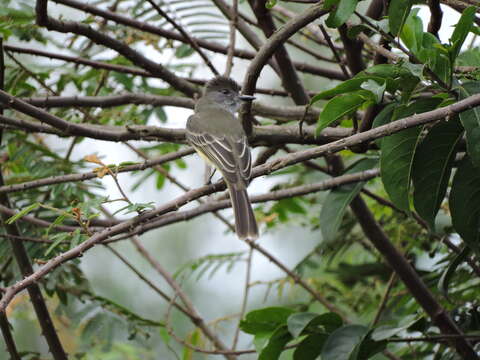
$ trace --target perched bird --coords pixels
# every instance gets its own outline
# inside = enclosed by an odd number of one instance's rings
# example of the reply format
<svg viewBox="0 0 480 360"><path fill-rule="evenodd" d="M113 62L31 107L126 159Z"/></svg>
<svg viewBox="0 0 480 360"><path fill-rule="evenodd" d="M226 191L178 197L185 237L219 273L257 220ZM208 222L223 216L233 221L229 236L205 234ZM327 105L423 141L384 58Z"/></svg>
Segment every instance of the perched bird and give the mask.
<svg viewBox="0 0 480 360"><path fill-rule="evenodd" d="M253 240L258 238L258 229L255 217L248 197L247 188L250 179L252 163L250 150L247 138L241 123L235 114L240 107L243 101L252 101L255 97L239 94L240 86L233 80L227 77L218 76L206 83L203 95L197 102L195 106L194 114L189 117L186 127L186 137L188 141L203 158L221 173L228 187L235 218L235 227L237 235L240 239L248 239Z"/></svg>

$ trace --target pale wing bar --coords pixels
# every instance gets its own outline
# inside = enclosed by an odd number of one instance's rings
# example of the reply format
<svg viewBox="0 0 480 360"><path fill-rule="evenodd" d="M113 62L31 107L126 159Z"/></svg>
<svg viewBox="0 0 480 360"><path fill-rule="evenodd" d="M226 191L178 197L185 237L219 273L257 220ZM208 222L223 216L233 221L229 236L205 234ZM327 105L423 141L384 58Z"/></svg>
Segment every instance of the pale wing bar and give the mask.
<svg viewBox="0 0 480 360"><path fill-rule="evenodd" d="M241 172L242 177L247 181L250 179L252 163L251 162L251 155L249 147L247 141L247 137L243 137L234 140L234 142L239 159L239 168Z"/></svg>
<svg viewBox="0 0 480 360"><path fill-rule="evenodd" d="M237 167L232 147L225 137L219 138L206 133L200 133L202 134L188 132L187 135L190 142L208 157L208 158L222 173L230 182L237 182L238 178ZM244 176L243 169L240 168L242 179Z"/></svg>

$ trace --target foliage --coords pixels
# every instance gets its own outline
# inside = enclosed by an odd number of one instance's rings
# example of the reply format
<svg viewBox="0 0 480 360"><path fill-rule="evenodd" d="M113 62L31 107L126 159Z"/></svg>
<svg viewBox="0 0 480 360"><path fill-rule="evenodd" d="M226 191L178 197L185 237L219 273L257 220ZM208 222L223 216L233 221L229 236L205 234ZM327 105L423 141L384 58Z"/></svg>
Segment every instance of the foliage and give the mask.
<svg viewBox="0 0 480 360"><path fill-rule="evenodd" d="M387 1L327 0L311 5L278 0L240 2L235 22L228 19L233 2L213 1L125 1L102 0L79 5L74 1L48 2L48 15L62 25L75 23L63 32L38 24L35 2L0 0L0 35L3 39L5 64L3 87L6 93L35 106L36 114L13 108L13 101L2 100L0 209L4 225L0 233L0 290L9 289L23 278L10 242L21 241L35 272L53 265L33 282L40 285L56 329L72 359L100 359L213 358L230 349L231 337L261 360L292 359L352 360L396 358L407 359L455 359L463 345L445 341L445 327L438 324L450 317L463 334L475 336L472 346L478 354L479 348L480 107L477 103L459 111L449 106L480 96L480 8L469 1L440 1L445 17L447 4L460 14L454 27L448 30L439 17L434 1ZM237 26L233 78L242 79L242 58L254 62L285 28L321 9L321 33L314 22L296 31L289 40L280 41L291 57L278 59L279 47L267 63L281 79L282 89L263 89L257 82L258 102L252 109L256 124L250 139L260 166L255 170L273 181L264 184L253 208L261 229L261 239L226 250L200 250L202 235L188 220L208 212L217 217L205 221L209 242L212 227L233 228L217 183L191 189L195 163L179 155L188 149L171 106L191 108L195 97L184 88L200 90L205 65L195 46L199 46L219 70L232 50L230 26ZM50 354L39 343L38 321L26 295L18 294L6 310L23 359L47 358ZM105 251L155 294L144 299L113 269L102 268L107 279L100 287L89 276L88 261L81 257L95 245ZM109 164L103 156L112 151L108 144L101 153L78 153L100 139L106 132L128 136L105 139L139 155L135 160ZM179 222L161 242L157 254L141 244L155 229ZM146 268L119 241L131 243L161 281L148 279ZM415 271L399 268L379 237L394 247L397 260L405 258ZM299 249L293 264L283 250L284 240L295 241ZM283 272L271 277L256 260L261 256ZM446 312L432 318L423 301L426 296ZM309 240L297 235L300 228L315 240L312 248L302 254L300 249ZM90 129L95 135L72 135L75 128ZM172 20L193 38L193 43L172 26ZM232 287L246 292L242 300L229 293ZM367 204L368 214L358 214L358 201ZM51 125L48 113L69 125ZM295 94L304 90L310 100L300 102ZM152 4L158 4L171 20L158 13ZM429 6L429 17L420 16L420 8ZM250 284L239 281L247 268ZM91 242L108 232L102 242ZM412 277L423 286L411 286ZM94 262L102 264L98 251ZM235 238L227 229L225 238Z"/></svg>

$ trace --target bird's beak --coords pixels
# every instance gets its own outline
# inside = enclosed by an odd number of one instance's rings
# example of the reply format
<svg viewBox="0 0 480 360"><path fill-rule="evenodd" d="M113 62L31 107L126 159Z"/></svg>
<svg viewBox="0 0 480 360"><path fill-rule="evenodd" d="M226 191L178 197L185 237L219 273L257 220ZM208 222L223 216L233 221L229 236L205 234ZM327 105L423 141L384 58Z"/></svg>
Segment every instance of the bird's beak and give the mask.
<svg viewBox="0 0 480 360"><path fill-rule="evenodd" d="M247 95L241 95L239 96L240 100L245 101L253 101L255 98L255 96Z"/></svg>

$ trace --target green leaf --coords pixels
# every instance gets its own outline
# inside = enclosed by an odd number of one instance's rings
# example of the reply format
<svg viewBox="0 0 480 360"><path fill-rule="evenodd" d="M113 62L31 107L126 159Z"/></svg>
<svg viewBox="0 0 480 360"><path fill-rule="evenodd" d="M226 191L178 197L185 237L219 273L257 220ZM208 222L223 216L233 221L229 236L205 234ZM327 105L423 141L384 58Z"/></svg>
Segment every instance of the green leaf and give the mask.
<svg viewBox="0 0 480 360"><path fill-rule="evenodd" d="M191 45L187 44L182 44L177 48L175 52L175 56L180 59L180 58L184 58L188 57L193 54L195 50L194 49Z"/></svg>
<svg viewBox="0 0 480 360"><path fill-rule="evenodd" d="M285 346L292 338L291 334L287 331L287 326L284 325L277 328L273 333L268 341L267 345L263 348L259 355L258 360L274 360L278 359Z"/></svg>
<svg viewBox="0 0 480 360"><path fill-rule="evenodd" d="M158 189L162 189L165 183L165 175L158 173L157 175L156 184L156 188Z"/></svg>
<svg viewBox="0 0 480 360"><path fill-rule="evenodd" d="M384 92L386 88L386 83L387 82L383 81L379 83L373 80L367 80L367 81L361 84L361 88L371 92L375 97L376 101L376 103L380 103L382 101Z"/></svg>
<svg viewBox="0 0 480 360"><path fill-rule="evenodd" d="M335 240L337 233L347 207L353 199L360 191L364 185L364 182L359 182L355 184L341 186L331 190L328 194L322 206L320 214L320 227L324 243L329 243ZM377 163L377 159L363 159L345 173L347 174L367 170L375 166Z"/></svg>
<svg viewBox="0 0 480 360"><path fill-rule="evenodd" d="M289 331L293 338L297 338L309 324L312 320L318 316L318 314L309 312L303 312L301 313L296 313L291 315L287 320L287 326Z"/></svg>
<svg viewBox="0 0 480 360"><path fill-rule="evenodd" d="M311 321L310 326L314 327L318 326L322 326L325 330L326 332L330 333L339 328L343 325L343 321L342 319L338 314L334 313L326 313L319 315Z"/></svg>
<svg viewBox="0 0 480 360"><path fill-rule="evenodd" d="M454 276L459 265L465 262L471 251L470 247L466 247L458 254L457 254L453 260L442 274L438 283L438 289L442 292L444 296L448 299L448 290L450 282L453 276Z"/></svg>
<svg viewBox="0 0 480 360"><path fill-rule="evenodd" d="M449 198L449 204L452 220L452 225L468 246L478 254L480 253L479 240L480 212L480 173L479 168L475 167L469 157L465 157L460 164L454 177Z"/></svg>
<svg viewBox="0 0 480 360"><path fill-rule="evenodd" d="M286 325L288 317L295 312L291 309L282 307L270 307L262 309L256 310L250 312L246 315L245 319L240 322L240 329L244 332L251 334L261 333L274 331L274 330L281 325Z"/></svg>
<svg viewBox="0 0 480 360"><path fill-rule="evenodd" d="M390 31L393 36L397 36L400 32L410 12L410 10L413 4L412 0L391 0L388 10L388 14Z"/></svg>
<svg viewBox="0 0 480 360"><path fill-rule="evenodd" d="M165 111L163 107L155 107L155 109L154 111L160 122L165 123L167 120L167 116Z"/></svg>
<svg viewBox="0 0 480 360"><path fill-rule="evenodd" d="M333 28L337 28L344 24L348 20L355 10L358 2L358 0L340 0L335 10L331 12L325 23L328 27Z"/></svg>
<svg viewBox="0 0 480 360"><path fill-rule="evenodd" d="M298 360L315 359L319 356L326 341L329 335L327 334L311 334L299 343L294 352L293 357L294 360Z"/></svg>
<svg viewBox="0 0 480 360"><path fill-rule="evenodd" d="M477 9L478 8L474 6L470 6L463 11L461 16L450 39L451 49L450 49L453 61L457 57L460 52L462 46L468 34L472 29Z"/></svg>
<svg viewBox="0 0 480 360"><path fill-rule="evenodd" d="M265 2L265 6L267 9L271 9L276 5L277 1L278 0L268 0Z"/></svg>
<svg viewBox="0 0 480 360"><path fill-rule="evenodd" d="M422 42L423 38L423 24L421 18L417 16L419 9L417 8L411 11L400 32L400 37L407 47L409 49L415 54L421 49Z"/></svg>
<svg viewBox="0 0 480 360"><path fill-rule="evenodd" d="M386 191L394 204L401 209L406 211L410 211L409 200L410 181L414 154L418 143L421 127L417 127L406 129L384 138L381 144L381 177ZM441 99L432 98L419 100L406 107L398 107L394 112L394 116L392 120L403 118L411 115L425 112L434 109L441 101Z"/></svg>
<svg viewBox="0 0 480 360"><path fill-rule="evenodd" d="M350 356L365 334L368 333L368 328L361 325L346 325L334 331L328 338L323 347L321 355L321 360L349 360Z"/></svg>
<svg viewBox="0 0 480 360"><path fill-rule="evenodd" d="M375 118L373 122L372 128L375 128L389 123L392 119L392 118L395 108L400 104L396 103L391 103L387 105L386 105ZM376 140L375 141L376 145L380 147L384 138L385 137L383 137Z"/></svg>
<svg viewBox="0 0 480 360"><path fill-rule="evenodd" d="M325 106L319 117L316 130L316 134L319 134L322 130L335 121L355 111L359 107L366 101L364 96L362 96L360 92L356 92L345 95L338 96L330 100Z"/></svg>
<svg viewBox="0 0 480 360"><path fill-rule="evenodd" d="M371 335L371 338L376 341L381 341L389 338L396 335L401 332L407 329L419 320L414 315L410 315L401 320L400 325L392 326L388 325L384 325L380 326L373 331Z"/></svg>
<svg viewBox="0 0 480 360"><path fill-rule="evenodd" d="M67 240L70 235L67 233L60 233L51 237L52 243L48 248L45 253L45 256L47 256L63 241Z"/></svg>
<svg viewBox="0 0 480 360"><path fill-rule="evenodd" d="M476 166L480 166L480 110L479 106L474 108L460 113L459 116L463 126L466 131L467 151L473 162ZM464 99L472 95L480 93L480 82L470 82L462 85L459 89L460 99Z"/></svg>
<svg viewBox="0 0 480 360"><path fill-rule="evenodd" d="M360 342L355 347L353 351L349 357L349 360L367 360L372 358L376 354L386 349L387 341L376 341L372 340L370 336L373 330L371 330L365 334Z"/></svg>
<svg viewBox="0 0 480 360"><path fill-rule="evenodd" d="M435 229L435 217L445 196L456 152L457 145L462 137L463 129L458 119L454 118L440 123L433 127L418 147L415 153L413 161L412 179L414 188L414 206L419 215L429 224L431 230Z"/></svg>
<svg viewBox="0 0 480 360"><path fill-rule="evenodd" d="M320 100L330 98L337 95L356 91L362 89L362 84L369 80L373 80L379 83L384 82L384 78L380 76L367 75L363 75L354 77L354 78L344 81L338 85L331 89L322 92L314 96L311 100L310 104L314 104Z"/></svg>
<svg viewBox="0 0 480 360"><path fill-rule="evenodd" d="M38 203L34 203L29 206L23 209L19 212L8 219L6 220L6 224L11 224L15 222L17 220L28 214L30 212L38 208L42 204Z"/></svg>

